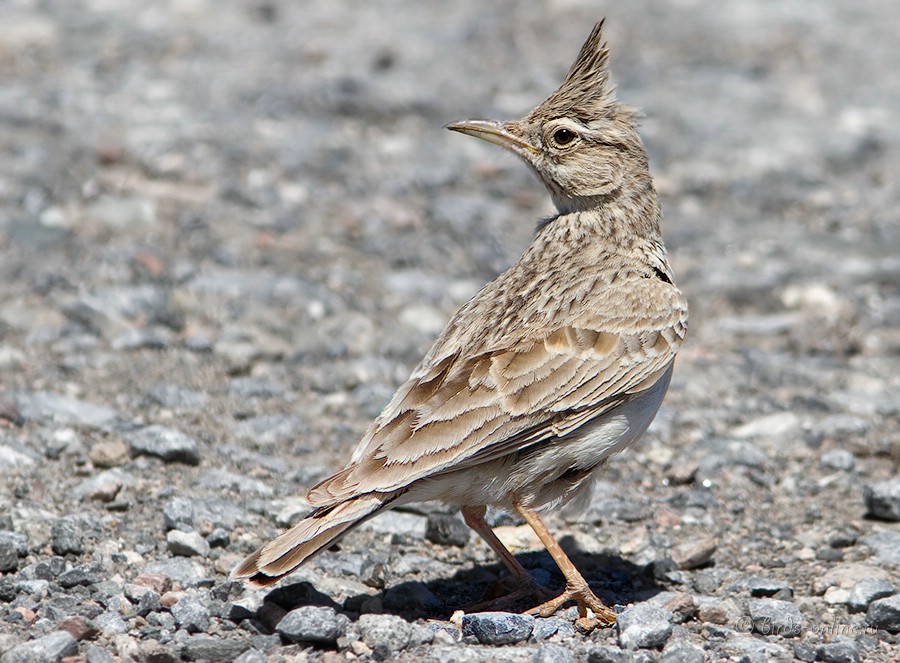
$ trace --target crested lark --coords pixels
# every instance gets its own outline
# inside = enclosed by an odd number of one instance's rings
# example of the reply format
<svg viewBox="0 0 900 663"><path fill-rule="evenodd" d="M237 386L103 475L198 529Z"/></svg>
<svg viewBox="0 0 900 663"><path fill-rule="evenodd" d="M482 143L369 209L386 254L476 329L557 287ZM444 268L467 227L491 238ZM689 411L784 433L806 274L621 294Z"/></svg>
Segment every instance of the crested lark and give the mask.
<svg viewBox="0 0 900 663"><path fill-rule="evenodd" d="M589 495L593 476L610 458L641 436L657 412L669 384L675 356L686 332L687 304L674 283L660 231L661 213L632 109L616 101L608 70L608 50L601 36L602 21L595 26L560 88L521 120L506 122L473 120L450 124L447 128L497 144L524 159L548 189L558 213L539 223L533 242L515 264L462 306L420 364L364 435L345 468L308 491L312 510L303 520L252 554L232 574L262 585L273 583L378 512L410 501L440 500L459 506L466 522L483 538L520 582L518 596L541 593L529 574L496 537L484 520L486 505L517 512L532 527L567 579L565 592L529 611L546 617L573 600L584 618L589 607L600 621L613 622L616 614L596 597L537 514Z"/></svg>

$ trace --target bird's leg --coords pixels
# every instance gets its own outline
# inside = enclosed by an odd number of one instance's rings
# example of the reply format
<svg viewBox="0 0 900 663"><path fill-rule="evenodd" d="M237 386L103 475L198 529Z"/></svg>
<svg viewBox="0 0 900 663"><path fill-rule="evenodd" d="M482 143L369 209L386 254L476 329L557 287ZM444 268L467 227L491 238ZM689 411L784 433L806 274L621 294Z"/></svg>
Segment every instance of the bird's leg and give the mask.
<svg viewBox="0 0 900 663"><path fill-rule="evenodd" d="M483 610L514 602L519 599L535 595L546 597L549 593L535 581L531 575L499 539L484 519L486 506L474 507L466 506L461 509L464 520L468 526L478 534L497 555L517 580L517 588L505 596L493 600L485 601L470 607L470 609Z"/></svg>
<svg viewBox="0 0 900 663"><path fill-rule="evenodd" d="M566 590L559 596L533 608L527 613L545 617L551 616L566 603L573 600L577 603L581 620L587 620L587 608L591 609L598 620L603 623L610 624L616 622L616 613L602 602L592 591L587 582L574 565L548 530L536 512L530 508L518 503L514 505L517 511L534 531L550 554L566 579Z"/></svg>

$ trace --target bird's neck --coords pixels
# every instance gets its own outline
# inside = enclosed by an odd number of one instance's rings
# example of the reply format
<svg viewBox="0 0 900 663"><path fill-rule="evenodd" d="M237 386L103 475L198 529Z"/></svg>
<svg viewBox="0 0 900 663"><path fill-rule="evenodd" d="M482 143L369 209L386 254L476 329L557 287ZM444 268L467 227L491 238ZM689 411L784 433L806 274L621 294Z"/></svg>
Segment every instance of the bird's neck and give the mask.
<svg viewBox="0 0 900 663"><path fill-rule="evenodd" d="M618 243L627 245L636 242L662 243L660 226L661 210L656 192L648 176L645 182L635 183L601 196L572 198L554 195L553 200L559 213L538 225L538 234L546 232L583 235L587 238L601 236L614 240Z"/></svg>

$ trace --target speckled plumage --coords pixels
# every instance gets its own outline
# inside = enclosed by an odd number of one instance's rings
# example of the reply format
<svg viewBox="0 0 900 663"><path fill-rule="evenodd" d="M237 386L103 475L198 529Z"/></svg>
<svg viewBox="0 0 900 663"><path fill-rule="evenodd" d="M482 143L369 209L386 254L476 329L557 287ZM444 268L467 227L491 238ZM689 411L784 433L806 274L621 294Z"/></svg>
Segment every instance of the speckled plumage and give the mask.
<svg viewBox="0 0 900 663"><path fill-rule="evenodd" d="M669 267L659 227L660 211L632 109L616 102L608 73L608 52L601 38L602 21L596 25L561 87L523 119L515 122L465 121L447 127L494 142L522 157L548 188L559 214L540 223L532 244L511 268L487 285L456 313L430 351L364 435L347 466L309 491L313 512L292 528L258 550L235 569L234 576L265 584L284 576L353 527L383 509L408 501L438 499L459 505L470 524L497 550L515 574L525 573L512 556L499 550L481 516L486 505L518 511L545 541L567 578L567 594L540 607L541 615L571 599L609 619L610 614L593 594L546 531L535 512L585 496L595 470L641 435L654 417L669 384L674 358L686 332L687 306Z"/></svg>

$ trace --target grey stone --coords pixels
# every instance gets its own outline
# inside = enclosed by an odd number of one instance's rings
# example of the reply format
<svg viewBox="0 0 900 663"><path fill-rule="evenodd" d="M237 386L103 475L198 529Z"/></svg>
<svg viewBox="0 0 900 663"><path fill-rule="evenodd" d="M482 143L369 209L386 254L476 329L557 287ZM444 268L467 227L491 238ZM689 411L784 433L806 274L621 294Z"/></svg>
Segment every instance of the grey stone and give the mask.
<svg viewBox="0 0 900 663"><path fill-rule="evenodd" d="M890 564L900 564L900 531L884 531L865 537L862 541L865 545L871 549L875 557L881 561Z"/></svg>
<svg viewBox="0 0 900 663"><path fill-rule="evenodd" d="M69 588L77 586L85 586L94 584L100 582L105 579L105 575L99 563L90 563L76 566L60 574L57 580L58 584L64 588Z"/></svg>
<svg viewBox="0 0 900 663"><path fill-rule="evenodd" d="M854 641L847 639L831 642L819 646L816 651L816 660L826 663L859 663L860 659L860 654L858 646Z"/></svg>
<svg viewBox="0 0 900 663"><path fill-rule="evenodd" d="M110 408L82 401L53 392L37 392L26 394L21 394L16 398L19 411L24 419L28 421L37 421L43 423L60 423L70 425L78 425L88 428L111 429L120 419L119 413Z"/></svg>
<svg viewBox="0 0 900 663"><path fill-rule="evenodd" d="M158 384L147 392L146 398L151 404L173 409L192 410L200 409L206 406L209 400L209 395L203 392L185 388L171 384Z"/></svg>
<svg viewBox="0 0 900 663"><path fill-rule="evenodd" d="M12 577L0 577L0 603L11 603L18 593L15 582Z"/></svg>
<svg viewBox="0 0 900 663"><path fill-rule="evenodd" d="M849 472L854 470L855 466L855 456L850 452L843 449L833 449L823 454L820 459L821 465L827 469L845 471Z"/></svg>
<svg viewBox="0 0 900 663"><path fill-rule="evenodd" d="M594 647L589 650L587 658L588 663L631 663L634 659L630 652L608 645L600 645Z"/></svg>
<svg viewBox="0 0 900 663"><path fill-rule="evenodd" d="M204 557L208 556L210 552L210 545L200 534L194 531L186 532L179 530L170 530L166 536L168 550L174 555L187 557L191 557L195 556Z"/></svg>
<svg viewBox="0 0 900 663"><path fill-rule="evenodd" d="M389 615L363 614L355 625L361 640L372 649L381 648L382 653L395 653L407 647L412 633L412 626L405 620L397 616Z"/></svg>
<svg viewBox="0 0 900 663"><path fill-rule="evenodd" d="M572 651L561 645L552 643L547 643L540 646L535 653L532 663L575 663L575 657Z"/></svg>
<svg viewBox="0 0 900 663"><path fill-rule="evenodd" d="M852 612L861 612L866 611L868 607L873 601L893 595L897 592L896 588L890 583L885 580L867 577L856 583L850 593L847 603L848 609Z"/></svg>
<svg viewBox="0 0 900 663"><path fill-rule="evenodd" d="M890 521L900 521L900 478L896 477L891 479L879 482L864 488L864 496L869 516Z"/></svg>
<svg viewBox="0 0 900 663"><path fill-rule="evenodd" d="M107 611L97 616L94 620L95 623L103 635L110 637L119 634L125 634L128 630L128 625L124 620L117 612Z"/></svg>
<svg viewBox="0 0 900 663"><path fill-rule="evenodd" d="M249 649L250 643L244 640L225 639L204 634L190 635L183 641L181 652L183 659L203 662L226 661L234 661Z"/></svg>
<svg viewBox="0 0 900 663"><path fill-rule="evenodd" d="M236 658L234 659L234 663L267 663L268 658L264 652L254 648L248 649Z"/></svg>
<svg viewBox="0 0 900 663"><path fill-rule="evenodd" d="M668 642L664 648L660 659L660 663L704 663L706 658L703 650L689 641L683 638L673 639Z"/></svg>
<svg viewBox="0 0 900 663"><path fill-rule="evenodd" d="M4 531L0 531L0 572L9 572L17 570L20 556L20 540L25 539L24 535L12 532Z"/></svg>
<svg viewBox="0 0 900 663"><path fill-rule="evenodd" d="M428 540L439 545L451 545L463 548L469 541L471 530L459 516L449 514L433 513L428 516L425 535Z"/></svg>
<svg viewBox="0 0 900 663"><path fill-rule="evenodd" d="M721 652L745 663L767 663L773 660L792 660L790 654L784 647L766 640L747 635L737 635L729 638L721 645Z"/></svg>
<svg viewBox="0 0 900 663"><path fill-rule="evenodd" d="M473 636L480 644L497 645L505 645L527 640L533 631L535 618L529 615L500 612L482 612L464 615L462 622L462 632L464 636Z"/></svg>
<svg viewBox="0 0 900 663"><path fill-rule="evenodd" d="M531 638L537 642L548 639L554 636L565 638L575 634L575 630L571 621L557 617L552 617L548 618L535 618L534 627Z"/></svg>
<svg viewBox="0 0 900 663"><path fill-rule="evenodd" d="M169 609L179 628L183 628L191 633L204 632L208 630L210 623L210 615L208 609L201 601L187 597L181 599Z"/></svg>
<svg viewBox="0 0 900 663"><path fill-rule="evenodd" d="M85 647L84 652L85 663L115 663L116 659L104 649L96 645L90 645L90 644Z"/></svg>
<svg viewBox="0 0 900 663"><path fill-rule="evenodd" d="M225 548L230 544L231 540L229 531L220 527L216 527L206 538L211 548Z"/></svg>
<svg viewBox="0 0 900 663"><path fill-rule="evenodd" d="M58 663L63 657L72 656L78 653L78 645L74 637L66 631L55 631L41 637L19 644L0 656L0 663Z"/></svg>
<svg viewBox="0 0 900 663"><path fill-rule="evenodd" d="M78 498L96 499L102 502L110 502L114 500L119 493L128 475L117 469L110 469L100 473L95 476L87 478L76 487L74 493Z"/></svg>
<svg viewBox="0 0 900 663"><path fill-rule="evenodd" d="M803 618L797 606L787 601L769 598L750 600L748 608L754 631L763 635L780 635L786 637L795 637L801 634Z"/></svg>
<svg viewBox="0 0 900 663"><path fill-rule="evenodd" d="M192 529L194 522L194 506L193 501L190 497L184 496L177 496L168 500L163 508L164 525L166 530L180 529L185 530Z"/></svg>
<svg viewBox="0 0 900 663"><path fill-rule="evenodd" d="M126 439L131 449L132 454L137 456L144 455L160 458L165 462L179 462L191 465L198 465L200 461L199 445L194 439L179 431L161 426L154 425L142 428L127 435Z"/></svg>
<svg viewBox="0 0 900 663"><path fill-rule="evenodd" d="M657 606L640 603L626 610L618 616L617 623L619 645L627 649L654 648L663 646L672 633L672 614L668 611Z"/></svg>
<svg viewBox="0 0 900 663"><path fill-rule="evenodd" d="M79 554L84 553L83 538L81 528L76 522L71 519L64 518L56 521L51 528L51 547L54 553L58 555L64 555L68 553Z"/></svg>
<svg viewBox="0 0 900 663"><path fill-rule="evenodd" d="M142 571L146 574L156 574L166 576L186 587L192 587L209 580L209 575L206 569L191 558L185 557L176 557L169 559L164 559L148 563Z"/></svg>
<svg viewBox="0 0 900 663"><path fill-rule="evenodd" d="M871 628L882 629L894 633L900 632L900 594L873 601L869 606L866 615L866 622Z"/></svg>
<svg viewBox="0 0 900 663"><path fill-rule="evenodd" d="M681 570L686 570L694 569L707 565L712 558L717 548L717 543L714 538L706 537L702 537L695 540L689 541L675 547L671 552L671 556Z"/></svg>
<svg viewBox="0 0 900 663"><path fill-rule="evenodd" d="M159 593L148 587L131 583L126 583L123 588L123 592L125 596L131 603L135 605L135 614L139 616L145 616L151 612L159 610L160 606L160 597Z"/></svg>
<svg viewBox="0 0 900 663"><path fill-rule="evenodd" d="M275 630L288 642L308 642L328 644L334 644L345 632L350 621L346 615L336 613L333 608L318 606L304 606L288 612L278 623Z"/></svg>

